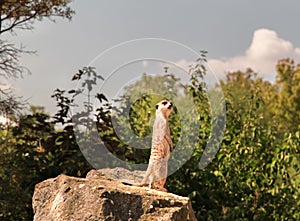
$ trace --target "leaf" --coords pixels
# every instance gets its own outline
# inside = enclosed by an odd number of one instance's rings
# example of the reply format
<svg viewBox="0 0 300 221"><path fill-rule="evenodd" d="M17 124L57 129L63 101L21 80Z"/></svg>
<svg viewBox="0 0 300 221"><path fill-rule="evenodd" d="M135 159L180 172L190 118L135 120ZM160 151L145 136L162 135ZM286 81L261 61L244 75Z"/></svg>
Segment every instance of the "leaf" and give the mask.
<svg viewBox="0 0 300 221"><path fill-rule="evenodd" d="M97 93L96 97L100 102L101 104L103 100L107 101L108 103L108 99L104 96L106 95L102 94Z"/></svg>

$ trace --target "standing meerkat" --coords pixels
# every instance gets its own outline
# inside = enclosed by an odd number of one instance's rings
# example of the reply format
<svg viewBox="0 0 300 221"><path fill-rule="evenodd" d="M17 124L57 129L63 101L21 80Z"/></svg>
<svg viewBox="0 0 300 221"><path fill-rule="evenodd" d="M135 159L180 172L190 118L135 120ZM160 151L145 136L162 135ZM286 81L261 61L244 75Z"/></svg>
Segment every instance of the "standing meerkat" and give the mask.
<svg viewBox="0 0 300 221"><path fill-rule="evenodd" d="M139 186L145 186L149 183L149 188L158 189L158 190L167 191L164 187L166 181L168 170L168 160L173 147L172 139L171 139L169 126L168 121L169 116L173 110L173 103L167 100L164 100L156 104L156 109L155 120L153 126L152 144L150 157L148 167L146 173L142 182Z"/></svg>

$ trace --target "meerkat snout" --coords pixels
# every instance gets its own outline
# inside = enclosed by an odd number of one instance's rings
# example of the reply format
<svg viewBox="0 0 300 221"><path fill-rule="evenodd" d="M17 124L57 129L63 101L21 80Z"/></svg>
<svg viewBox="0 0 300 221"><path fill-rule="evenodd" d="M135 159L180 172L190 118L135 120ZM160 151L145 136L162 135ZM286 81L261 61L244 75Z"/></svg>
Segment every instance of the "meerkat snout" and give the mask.
<svg viewBox="0 0 300 221"><path fill-rule="evenodd" d="M173 110L173 103L171 101L167 100L164 100L156 104L156 114L166 114L167 118L170 115Z"/></svg>

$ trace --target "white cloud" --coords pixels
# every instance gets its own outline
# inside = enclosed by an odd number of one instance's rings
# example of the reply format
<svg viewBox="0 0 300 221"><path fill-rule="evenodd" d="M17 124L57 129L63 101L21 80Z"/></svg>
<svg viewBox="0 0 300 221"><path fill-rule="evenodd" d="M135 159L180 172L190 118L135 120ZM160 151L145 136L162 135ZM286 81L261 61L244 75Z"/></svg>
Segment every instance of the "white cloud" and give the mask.
<svg viewBox="0 0 300 221"><path fill-rule="evenodd" d="M260 76L270 79L274 79L275 75L275 66L278 60L287 57L292 58L296 60L296 62L300 60L300 48L294 47L292 43L279 37L276 32L268 29L257 29L254 33L250 47L247 49L243 55L224 59L209 59L208 62L209 65L215 74L220 77L223 77L226 72L239 70L243 71L251 67L254 71L258 72Z"/></svg>
<svg viewBox="0 0 300 221"><path fill-rule="evenodd" d="M274 80L276 75L276 65L278 60L285 58L290 58L294 59L296 63L300 62L300 48L295 47L290 41L280 38L276 32L272 30L266 29L259 29L254 32L250 46L245 51L242 55L235 56L223 59L208 59L208 67L209 65L208 74L206 80L210 82L215 82L215 77L213 77L212 73L220 79L225 77L225 73L239 70L244 71L248 68L250 68L261 76L269 80ZM188 71L191 65L194 66L196 62L189 59L181 59L175 62L176 66L171 66L172 72L178 68ZM161 63L158 71L162 71L165 66L169 66L171 64ZM149 66L147 61L143 63L144 68Z"/></svg>

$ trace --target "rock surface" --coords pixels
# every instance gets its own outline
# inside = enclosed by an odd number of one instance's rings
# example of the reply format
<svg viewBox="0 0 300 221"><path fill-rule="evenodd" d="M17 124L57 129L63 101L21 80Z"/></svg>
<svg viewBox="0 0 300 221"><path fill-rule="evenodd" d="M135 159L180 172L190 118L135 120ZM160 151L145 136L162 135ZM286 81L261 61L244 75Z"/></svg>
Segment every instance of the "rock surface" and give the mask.
<svg viewBox="0 0 300 221"><path fill-rule="evenodd" d="M157 220L161 221L165 220L172 221L196 220L189 198L146 188L133 186L127 184L139 183L143 177L144 171L130 171L120 168L111 169L93 170L87 174L86 178L79 178L63 175L59 175L58 177L46 180L36 185L33 199L34 221L92 221L109 220L113 221L118 220L146 220L153 221Z"/></svg>

